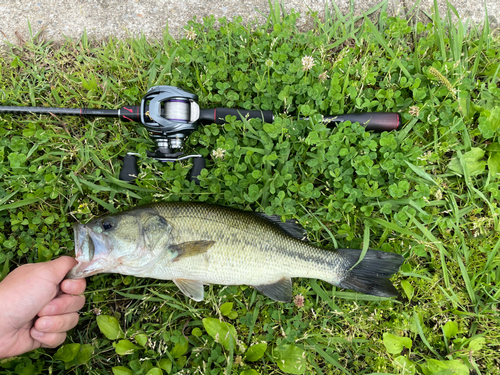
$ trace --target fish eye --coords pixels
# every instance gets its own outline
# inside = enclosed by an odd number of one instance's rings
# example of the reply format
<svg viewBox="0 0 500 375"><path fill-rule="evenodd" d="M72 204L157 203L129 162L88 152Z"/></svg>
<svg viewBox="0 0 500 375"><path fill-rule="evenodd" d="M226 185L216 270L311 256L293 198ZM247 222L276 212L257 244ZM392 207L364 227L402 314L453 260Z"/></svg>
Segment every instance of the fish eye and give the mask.
<svg viewBox="0 0 500 375"><path fill-rule="evenodd" d="M114 221L108 218L108 219L103 220L102 225L102 226L105 231L110 229L114 227Z"/></svg>

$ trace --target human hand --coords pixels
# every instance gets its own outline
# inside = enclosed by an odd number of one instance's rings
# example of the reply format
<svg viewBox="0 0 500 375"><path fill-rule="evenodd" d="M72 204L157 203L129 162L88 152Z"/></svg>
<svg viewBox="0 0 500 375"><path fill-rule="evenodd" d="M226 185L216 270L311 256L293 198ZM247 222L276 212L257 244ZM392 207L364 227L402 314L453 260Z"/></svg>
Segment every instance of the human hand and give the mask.
<svg viewBox="0 0 500 375"><path fill-rule="evenodd" d="M12 271L0 284L0 358L6 358L18 355L41 347L48 348L53 348L63 343L66 337L66 332L78 324L79 317L77 311L82 308L85 302L85 297L81 295L85 290L86 286L85 279L73 280L63 280L65 276L77 263L74 258L65 256L52 261L34 264L27 264L19 267Z"/></svg>

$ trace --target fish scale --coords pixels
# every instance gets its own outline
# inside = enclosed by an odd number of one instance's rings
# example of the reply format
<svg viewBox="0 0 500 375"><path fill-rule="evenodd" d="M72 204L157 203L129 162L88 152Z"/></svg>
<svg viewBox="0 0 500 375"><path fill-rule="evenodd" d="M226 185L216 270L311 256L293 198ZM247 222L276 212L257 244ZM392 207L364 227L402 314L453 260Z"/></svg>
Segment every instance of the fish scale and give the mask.
<svg viewBox="0 0 500 375"><path fill-rule="evenodd" d="M401 255L369 249L360 263L361 250L347 249L325 250L303 241L305 231L297 224L283 223L277 218L217 205L193 202L163 202L148 205L93 220L87 224L75 226L75 246L76 258L79 263L69 274L69 278L80 278L103 272L114 272L141 277L148 277L172 281L188 296L198 301L203 299L203 284L250 285L272 299L285 302L291 300L292 292L291 278L295 277L320 279L337 286L373 295L386 297L397 295L397 291L388 278L398 270L403 261Z"/></svg>
<svg viewBox="0 0 500 375"><path fill-rule="evenodd" d="M171 274L173 278L196 278L206 284L243 285L258 285L275 282L284 277L301 277L322 279L329 282L340 276L336 268L341 265L335 252L321 249L287 235L264 219L246 212L233 210L226 207L188 204L181 204L182 209L170 209L171 205L154 205L150 206L173 225L173 236L178 243L199 240L212 240L216 242L205 254L185 258L175 262L167 262L158 265L158 269L153 271L153 275ZM207 228L200 232L194 231L188 228Z"/></svg>

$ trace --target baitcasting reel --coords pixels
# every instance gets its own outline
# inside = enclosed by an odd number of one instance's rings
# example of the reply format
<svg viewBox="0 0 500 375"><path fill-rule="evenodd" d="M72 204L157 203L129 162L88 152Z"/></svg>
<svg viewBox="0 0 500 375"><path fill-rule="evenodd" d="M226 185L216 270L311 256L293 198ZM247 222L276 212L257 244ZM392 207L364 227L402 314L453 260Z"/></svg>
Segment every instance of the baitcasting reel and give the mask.
<svg viewBox="0 0 500 375"><path fill-rule="evenodd" d="M33 107L0 106L0 113L21 114L29 113L63 115L86 117L119 117L122 121L139 122L145 126L157 147L154 152L148 152L147 156L162 162L173 162L193 158L193 167L189 175L189 180L199 183L198 177L201 171L205 166L205 159L200 155L184 155L183 150L185 139L202 124L224 124L226 115L249 119L254 118L260 118L263 122L272 123L275 115L270 111L234 109L224 108L200 109L197 102L198 96L173 86L155 86L150 88L142 100L140 106L125 106L117 110L95 109L82 108L80 109ZM365 126L367 130L383 131L398 130L401 124L400 116L396 113L362 113L360 114L349 114L323 117L323 122L332 127L337 123L346 121L357 122ZM122 181L133 181L139 174L137 163L137 153L128 153L124 158L124 165L119 177Z"/></svg>
<svg viewBox="0 0 500 375"><path fill-rule="evenodd" d="M205 159L200 155L184 155L183 151L184 141L193 131L197 130L198 125L210 123L224 124L226 115L241 116L248 118L260 118L266 122L272 122L274 117L271 111L252 111L222 108L208 109L201 109L197 103L198 96L172 86L156 86L149 89L142 101L140 106L122 107L119 111L119 116L122 120L139 121L144 125L149 132L150 136L157 145L155 152L148 152L147 156L163 162L173 162L193 158L193 166L188 178L199 183L198 177L201 171L205 166ZM124 159L124 165L119 178L125 181L131 181L138 175L137 158L138 154L128 153Z"/></svg>
<svg viewBox="0 0 500 375"><path fill-rule="evenodd" d="M147 156L163 162L173 162L193 158L193 166L188 179L197 181L197 177L205 165L205 159L200 155L191 155L183 156L184 141L191 133L197 129L200 115L200 109L197 103L198 96L172 86L156 86L149 89L142 101L140 106L122 107L119 111L119 115L122 120L139 121L145 126L157 147L154 152L147 152ZM128 152L124 159L124 164L119 179L126 181L131 181L138 176L137 158L138 154Z"/></svg>

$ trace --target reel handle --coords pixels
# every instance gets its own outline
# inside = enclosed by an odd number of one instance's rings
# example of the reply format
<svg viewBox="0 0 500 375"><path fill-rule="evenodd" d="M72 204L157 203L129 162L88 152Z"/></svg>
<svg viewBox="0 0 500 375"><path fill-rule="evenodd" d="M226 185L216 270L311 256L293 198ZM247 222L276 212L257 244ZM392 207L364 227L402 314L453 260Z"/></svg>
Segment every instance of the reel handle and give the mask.
<svg viewBox="0 0 500 375"><path fill-rule="evenodd" d="M137 156L132 153L128 153L124 158L123 163L123 167L119 175L119 179L126 182L132 182L139 175L139 171L137 161Z"/></svg>
<svg viewBox="0 0 500 375"><path fill-rule="evenodd" d="M200 183L200 179L199 181L198 177L200 174L202 169L204 169L206 165L206 160L202 157L197 157L193 158L193 166L189 174L188 180L190 181L194 181L198 186Z"/></svg>
<svg viewBox="0 0 500 375"><path fill-rule="evenodd" d="M139 174L139 170L137 162L138 161L137 154L133 153L128 153L123 160L123 167L119 175L119 180L127 182L133 182L137 178ZM188 180L193 181L199 186L200 182L198 178L200 174L202 169L206 167L206 162L204 158L200 156L197 157L189 156L187 158L193 158L193 167L189 173ZM177 159L172 159L171 162L173 162ZM176 160L183 159L184 158L180 158Z"/></svg>

